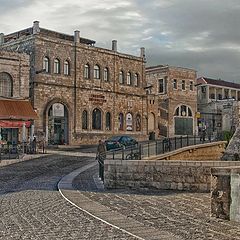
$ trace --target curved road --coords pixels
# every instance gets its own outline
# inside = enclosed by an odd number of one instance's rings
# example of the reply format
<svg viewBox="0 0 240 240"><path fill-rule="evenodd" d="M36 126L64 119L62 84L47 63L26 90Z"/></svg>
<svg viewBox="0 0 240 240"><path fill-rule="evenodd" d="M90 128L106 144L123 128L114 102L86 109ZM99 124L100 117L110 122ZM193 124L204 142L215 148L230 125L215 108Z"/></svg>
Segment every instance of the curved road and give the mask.
<svg viewBox="0 0 240 240"><path fill-rule="evenodd" d="M93 161L94 154L87 153L83 154L77 154L73 152L66 155L51 154L44 157L15 164L0 168L0 239L6 240L11 239L32 239L36 240L72 239L134 239L124 233L97 220L81 211L67 202L60 194L57 190L57 184L62 177L72 171Z"/></svg>

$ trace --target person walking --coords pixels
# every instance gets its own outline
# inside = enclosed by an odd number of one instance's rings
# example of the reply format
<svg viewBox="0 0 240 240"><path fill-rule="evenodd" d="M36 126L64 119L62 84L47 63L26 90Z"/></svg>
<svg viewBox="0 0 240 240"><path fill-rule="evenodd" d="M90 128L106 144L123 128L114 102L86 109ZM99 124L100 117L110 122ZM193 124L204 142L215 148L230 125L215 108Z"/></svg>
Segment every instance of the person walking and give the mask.
<svg viewBox="0 0 240 240"><path fill-rule="evenodd" d="M99 165L99 176L103 182L104 180L104 161L106 158L106 148L105 143L101 140L99 140L99 143L97 149L97 155L96 157L98 161Z"/></svg>

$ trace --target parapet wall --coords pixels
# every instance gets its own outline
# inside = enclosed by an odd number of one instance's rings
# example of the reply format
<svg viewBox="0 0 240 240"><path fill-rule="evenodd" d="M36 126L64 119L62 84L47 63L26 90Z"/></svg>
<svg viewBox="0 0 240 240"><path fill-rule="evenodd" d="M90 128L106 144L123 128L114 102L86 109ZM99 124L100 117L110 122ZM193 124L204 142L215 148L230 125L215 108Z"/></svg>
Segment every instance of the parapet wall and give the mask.
<svg viewBox="0 0 240 240"><path fill-rule="evenodd" d="M225 150L226 141L218 141L220 142L215 142L202 144L194 145L186 147L181 148L174 151L149 158L147 159L152 160L170 160L199 161L204 161L206 158L206 161L219 161L221 158Z"/></svg>
<svg viewBox="0 0 240 240"><path fill-rule="evenodd" d="M211 188L211 168L221 167L240 166L240 162L236 161L190 161L168 160L158 161L160 160L106 160L104 165L105 173L104 172L105 178L104 184L106 188L126 188L126 187L138 189L139 188L153 188L158 189L181 190L204 192L209 192Z"/></svg>

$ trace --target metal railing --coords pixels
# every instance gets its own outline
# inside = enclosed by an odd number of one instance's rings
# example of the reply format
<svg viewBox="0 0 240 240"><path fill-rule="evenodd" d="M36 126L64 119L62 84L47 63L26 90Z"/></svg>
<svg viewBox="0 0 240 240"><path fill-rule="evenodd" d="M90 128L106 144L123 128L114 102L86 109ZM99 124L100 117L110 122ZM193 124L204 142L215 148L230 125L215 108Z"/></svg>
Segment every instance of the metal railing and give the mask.
<svg viewBox="0 0 240 240"><path fill-rule="evenodd" d="M24 154L30 154L41 153L45 153L45 145L41 142L37 142L36 146L30 143L27 143L23 142L25 143L11 144L0 144L0 160L14 159L18 159L24 156Z"/></svg>
<svg viewBox="0 0 240 240"><path fill-rule="evenodd" d="M223 140L222 137L213 138L211 137L207 137L204 139L199 136L191 136L185 135L187 136L183 136L171 138L165 138L158 140L153 140L133 146L126 147L119 149L114 149L110 151L107 152L106 159L119 160L128 160L132 159L139 160L173 151L184 147L200 144L212 142L215 142Z"/></svg>

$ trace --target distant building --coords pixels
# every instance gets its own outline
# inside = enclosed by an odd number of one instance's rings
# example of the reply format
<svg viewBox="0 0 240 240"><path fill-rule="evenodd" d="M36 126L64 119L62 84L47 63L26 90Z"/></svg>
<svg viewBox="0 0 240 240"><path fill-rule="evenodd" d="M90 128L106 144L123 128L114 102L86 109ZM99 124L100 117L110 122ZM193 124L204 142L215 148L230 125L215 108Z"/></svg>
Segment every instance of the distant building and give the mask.
<svg viewBox="0 0 240 240"><path fill-rule="evenodd" d="M225 131L230 131L235 129L238 125L239 121L240 97L240 84L238 84L231 82L203 77L197 79L198 103L198 110L200 113L200 117L198 121L199 128L204 125L208 128L213 132L227 130Z"/></svg>
<svg viewBox="0 0 240 240"><path fill-rule="evenodd" d="M154 128L158 135L163 136L171 137L179 135L192 135L196 133L197 122L195 117L197 110L197 93L195 85L196 83L196 72L195 70L165 65L159 65L146 68L146 76L148 96L148 110L151 111L152 117L148 119L149 128Z"/></svg>
<svg viewBox="0 0 240 240"><path fill-rule="evenodd" d="M26 54L21 54L13 52L8 52L0 50L0 143L4 143L15 144L19 141L25 140L30 133L30 128L32 124L32 120L38 118L32 107L29 100L29 72L30 68L29 61L29 56Z"/></svg>
<svg viewBox="0 0 240 240"><path fill-rule="evenodd" d="M144 49L141 47L141 55L138 57L117 52L117 40L112 41L112 50L95 47L95 41L81 37L79 31L75 31L73 36L45 29L39 27L39 22L35 21L32 27L13 33L6 35L1 35L0 48L17 52L22 52L27 53L30 57L30 93L31 101L39 116L39 119L35 121L35 132L40 134L44 133L49 144L82 144L97 143L98 140L107 138L113 135L125 134L135 136L138 140L147 138L147 121L146 98L144 87L146 86L145 73L145 62Z"/></svg>

